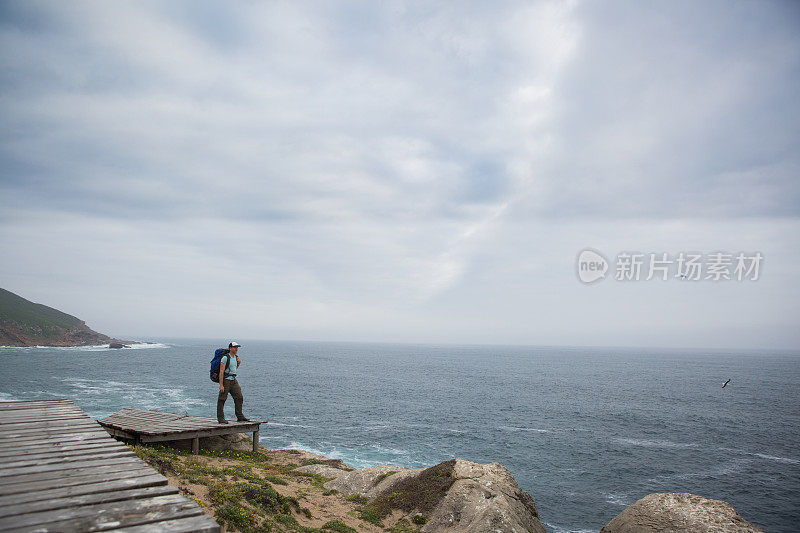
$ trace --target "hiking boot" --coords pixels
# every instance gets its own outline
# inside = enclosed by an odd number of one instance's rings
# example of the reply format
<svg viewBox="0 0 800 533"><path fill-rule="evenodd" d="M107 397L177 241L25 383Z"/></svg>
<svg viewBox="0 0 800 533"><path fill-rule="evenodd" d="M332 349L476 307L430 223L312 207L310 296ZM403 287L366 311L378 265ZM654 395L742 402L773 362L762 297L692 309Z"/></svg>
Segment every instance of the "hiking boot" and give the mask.
<svg viewBox="0 0 800 533"><path fill-rule="evenodd" d="M229 422L225 419L218 419L218 423L221 424L228 424Z"/></svg>

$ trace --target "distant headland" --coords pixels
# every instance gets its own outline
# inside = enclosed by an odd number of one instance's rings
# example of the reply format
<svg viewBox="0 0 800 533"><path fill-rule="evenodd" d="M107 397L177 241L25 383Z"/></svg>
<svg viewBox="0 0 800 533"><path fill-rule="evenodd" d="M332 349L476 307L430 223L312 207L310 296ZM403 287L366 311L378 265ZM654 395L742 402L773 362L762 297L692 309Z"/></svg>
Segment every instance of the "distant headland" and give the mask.
<svg viewBox="0 0 800 533"><path fill-rule="evenodd" d="M120 346L136 342L116 339L97 332L88 327L85 322L76 317L45 305L32 302L7 290L0 288L0 346L24 347L29 346L82 346L107 344Z"/></svg>

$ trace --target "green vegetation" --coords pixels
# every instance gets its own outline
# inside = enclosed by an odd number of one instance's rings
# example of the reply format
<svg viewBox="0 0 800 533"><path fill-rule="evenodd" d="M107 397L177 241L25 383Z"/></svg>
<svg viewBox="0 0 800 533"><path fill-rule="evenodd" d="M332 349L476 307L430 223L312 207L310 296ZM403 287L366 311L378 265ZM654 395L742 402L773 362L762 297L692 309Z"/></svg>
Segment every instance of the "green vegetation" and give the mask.
<svg viewBox="0 0 800 533"><path fill-rule="evenodd" d="M338 520L331 520L323 525L321 528L323 530L329 530L334 531L340 533L357 533L355 529Z"/></svg>
<svg viewBox="0 0 800 533"><path fill-rule="evenodd" d="M224 505L218 509L217 514L218 522L229 527L233 527L244 532L254 531L257 520L255 514L251 511L238 505L229 503Z"/></svg>
<svg viewBox="0 0 800 533"><path fill-rule="evenodd" d="M433 509L442 499L455 481L453 474L455 460L450 460L425 470L417 477L400 480L393 488L392 492L381 494L371 501L367 507L361 511L363 515L366 511L368 516L381 519L388 515L394 508L409 512L416 510L426 513Z"/></svg>
<svg viewBox="0 0 800 533"><path fill-rule="evenodd" d="M400 519L389 531L391 533L418 533L420 530L412 526L407 519Z"/></svg>
<svg viewBox="0 0 800 533"><path fill-rule="evenodd" d="M208 501L205 506L215 514L218 522L228 528L248 533L258 533L272 531L290 531L302 533L322 533L322 530L299 525L294 513L308 519L312 518L312 510L300 506L297 498L279 493L272 486L270 482L288 486L288 481L282 475L289 475L309 485L307 489L295 489L298 495L319 487L329 479L318 475L296 472L282 465L271 465L269 456L261 452L219 451L201 450L197 456L183 450L160 446L138 446L131 446L137 455L163 473L179 477L181 481L205 485L208 489ZM217 458L234 459L238 463L218 467L199 459L198 455ZM184 488L180 490L191 497L189 491Z"/></svg>
<svg viewBox="0 0 800 533"><path fill-rule="evenodd" d="M423 525L427 522L427 518L426 518L422 515L414 515L416 516L412 517L412 522L415 524L419 525Z"/></svg>
<svg viewBox="0 0 800 533"><path fill-rule="evenodd" d="M378 514L376 510L370 507L359 509L359 518L363 520L374 524L380 527L383 527L381 520L382 517Z"/></svg>
<svg viewBox="0 0 800 533"><path fill-rule="evenodd" d="M392 475L397 473L399 471L389 471L380 475L377 479L376 484L379 483L388 477Z"/></svg>

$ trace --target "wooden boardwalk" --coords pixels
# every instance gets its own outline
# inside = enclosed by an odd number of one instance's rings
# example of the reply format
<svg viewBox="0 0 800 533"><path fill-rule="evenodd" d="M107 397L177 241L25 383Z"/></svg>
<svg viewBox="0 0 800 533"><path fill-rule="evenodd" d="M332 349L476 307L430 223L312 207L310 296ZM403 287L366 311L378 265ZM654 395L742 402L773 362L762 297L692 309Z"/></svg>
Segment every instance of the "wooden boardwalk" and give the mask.
<svg viewBox="0 0 800 533"><path fill-rule="evenodd" d="M252 433L253 441L253 452L258 450L260 421L237 422L231 421L227 424L219 424L216 419L175 414L156 411L125 408L98 422L112 435L137 442L146 443L166 441L186 440L191 439L193 452L197 453L199 449L199 438L236 433Z"/></svg>
<svg viewBox="0 0 800 533"><path fill-rule="evenodd" d="M130 532L220 532L220 527L197 503L179 494L177 489L168 485L166 479L138 457L126 446L117 442L94 420L68 400L0 402L0 531L75 532L101 531Z"/></svg>

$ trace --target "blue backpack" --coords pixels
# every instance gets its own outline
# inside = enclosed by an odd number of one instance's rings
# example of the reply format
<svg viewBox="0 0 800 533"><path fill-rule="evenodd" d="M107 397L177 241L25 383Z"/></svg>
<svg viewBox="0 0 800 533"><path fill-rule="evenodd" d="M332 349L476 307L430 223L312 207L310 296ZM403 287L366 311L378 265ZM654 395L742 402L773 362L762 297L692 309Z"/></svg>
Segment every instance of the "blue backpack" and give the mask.
<svg viewBox="0 0 800 533"><path fill-rule="evenodd" d="M210 377L211 381L218 383L220 379L219 373L221 360L224 356L229 356L229 349L221 348L215 351L213 359L211 361L210 373Z"/></svg>

